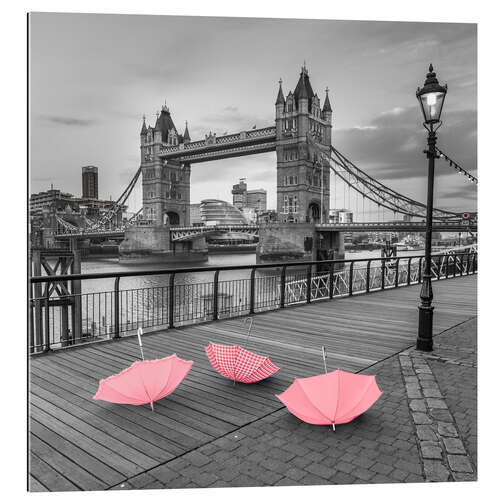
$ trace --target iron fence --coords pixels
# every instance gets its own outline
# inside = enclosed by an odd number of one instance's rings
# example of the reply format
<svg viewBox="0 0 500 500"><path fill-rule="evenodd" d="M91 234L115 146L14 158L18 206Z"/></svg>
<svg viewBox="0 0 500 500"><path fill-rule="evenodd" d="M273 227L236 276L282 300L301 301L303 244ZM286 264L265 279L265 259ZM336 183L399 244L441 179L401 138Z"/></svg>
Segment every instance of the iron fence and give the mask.
<svg viewBox="0 0 500 500"><path fill-rule="evenodd" d="M212 267L55 276L31 277L30 282L29 319L29 351L35 353L105 339L118 338L135 332L139 326L148 331L257 313L307 303L422 283L423 256L321 261L306 263L292 263L240 266ZM477 253L465 252L451 255L443 254L433 255L431 265L433 281L477 273ZM109 279L114 278L114 286L112 290L84 293L71 293L81 287L67 287L68 282ZM165 285L121 289L121 279L136 276L154 276L167 275L168 281ZM208 279L199 283L180 283L178 276L190 273L208 273ZM222 273L235 270L247 272L248 276L238 279L220 279Z"/></svg>

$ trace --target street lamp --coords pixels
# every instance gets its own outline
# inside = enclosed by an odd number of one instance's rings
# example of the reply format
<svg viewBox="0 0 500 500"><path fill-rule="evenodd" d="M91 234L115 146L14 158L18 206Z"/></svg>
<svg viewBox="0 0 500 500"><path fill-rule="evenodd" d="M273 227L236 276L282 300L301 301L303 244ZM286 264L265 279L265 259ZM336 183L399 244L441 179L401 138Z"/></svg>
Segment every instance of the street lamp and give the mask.
<svg viewBox="0 0 500 500"><path fill-rule="evenodd" d="M418 88L416 94L424 116L424 126L428 132L428 149L424 151L428 159L428 177L427 200L426 227L425 250L425 263L422 288L420 295L418 335L416 349L423 351L432 351L433 345L432 327L433 323L433 308L432 303L433 295L431 281L431 257L434 175L434 162L438 156L436 152L436 131L441 125L440 119L442 108L447 91L447 86L441 86L438 81L431 63L423 88Z"/></svg>

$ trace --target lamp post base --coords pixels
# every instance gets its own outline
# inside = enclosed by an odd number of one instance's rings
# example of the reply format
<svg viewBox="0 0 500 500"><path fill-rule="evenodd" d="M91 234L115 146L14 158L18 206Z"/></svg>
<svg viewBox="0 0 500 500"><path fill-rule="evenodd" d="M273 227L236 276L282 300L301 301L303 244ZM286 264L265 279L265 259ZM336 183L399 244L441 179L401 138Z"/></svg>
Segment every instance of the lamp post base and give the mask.
<svg viewBox="0 0 500 500"><path fill-rule="evenodd" d="M417 350L424 351L428 352L433 350L433 337L432 333L433 319L433 314L434 306L425 306L419 305L419 321L418 334L416 346Z"/></svg>

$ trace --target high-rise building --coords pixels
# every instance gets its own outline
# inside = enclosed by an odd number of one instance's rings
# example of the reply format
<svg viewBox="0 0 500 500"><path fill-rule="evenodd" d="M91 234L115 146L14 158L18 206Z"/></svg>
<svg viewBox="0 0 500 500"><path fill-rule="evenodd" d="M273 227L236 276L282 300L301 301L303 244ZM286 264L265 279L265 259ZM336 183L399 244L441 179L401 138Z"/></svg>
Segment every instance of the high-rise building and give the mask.
<svg viewBox="0 0 500 500"><path fill-rule="evenodd" d="M94 199L98 200L98 168L94 166L83 166L82 169L82 198Z"/></svg>
<svg viewBox="0 0 500 500"><path fill-rule="evenodd" d="M233 205L241 211L245 209L253 209L257 215L258 214L267 210L267 190L261 189L247 190L246 178L241 178L238 184L233 185L232 193L233 195Z"/></svg>

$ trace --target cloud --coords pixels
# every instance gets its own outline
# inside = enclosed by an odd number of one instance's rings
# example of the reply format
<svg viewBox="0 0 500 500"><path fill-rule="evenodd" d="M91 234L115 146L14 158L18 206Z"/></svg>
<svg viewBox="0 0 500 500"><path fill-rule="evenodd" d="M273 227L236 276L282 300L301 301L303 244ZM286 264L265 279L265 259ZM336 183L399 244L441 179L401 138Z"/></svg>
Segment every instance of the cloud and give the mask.
<svg viewBox="0 0 500 500"><path fill-rule="evenodd" d="M404 108L398 108L378 114L368 125L334 131L334 145L359 167L380 180L390 179L419 178L427 176L427 164L422 152L426 145L426 132L420 124L419 116L420 110L415 106ZM476 150L477 146L477 119L476 112L472 110L451 111L444 118L445 122L438 133L438 146L466 170L473 171L477 168ZM438 161L436 169L436 176L450 173L441 168Z"/></svg>
<svg viewBox="0 0 500 500"><path fill-rule="evenodd" d="M61 125L71 126L84 127L94 125L98 122L96 120L76 118L72 117L59 116L49 115L41 115L41 118L46 121L56 124Z"/></svg>

